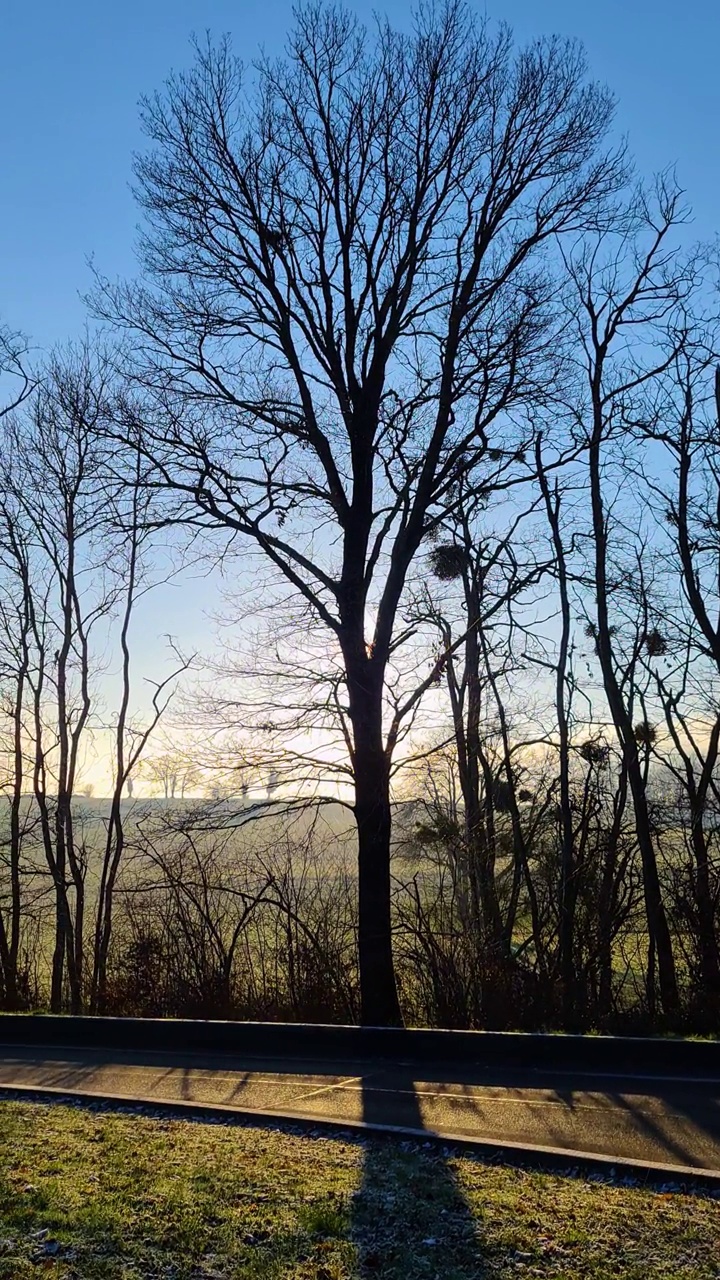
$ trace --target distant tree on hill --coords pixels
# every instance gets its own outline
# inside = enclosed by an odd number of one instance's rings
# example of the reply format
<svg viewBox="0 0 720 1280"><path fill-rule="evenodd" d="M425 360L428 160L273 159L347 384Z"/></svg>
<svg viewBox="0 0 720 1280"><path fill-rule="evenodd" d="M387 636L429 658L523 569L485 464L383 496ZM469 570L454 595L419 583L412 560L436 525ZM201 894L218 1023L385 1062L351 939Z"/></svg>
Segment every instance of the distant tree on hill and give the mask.
<svg viewBox="0 0 720 1280"><path fill-rule="evenodd" d="M172 751L144 758L139 769L140 775L154 786L160 789L165 800L184 799L189 792L197 788L202 780L201 771L183 755Z"/></svg>

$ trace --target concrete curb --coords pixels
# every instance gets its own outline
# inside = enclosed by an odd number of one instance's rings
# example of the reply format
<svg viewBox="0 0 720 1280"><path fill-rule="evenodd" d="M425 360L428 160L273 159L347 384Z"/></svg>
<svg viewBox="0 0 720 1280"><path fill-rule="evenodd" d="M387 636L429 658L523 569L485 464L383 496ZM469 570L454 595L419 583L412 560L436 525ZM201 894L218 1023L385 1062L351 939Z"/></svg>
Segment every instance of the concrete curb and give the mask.
<svg viewBox="0 0 720 1280"><path fill-rule="evenodd" d="M686 1187L713 1192L720 1198L720 1170L715 1170L632 1159L570 1149L469 1136L442 1130L432 1130L347 1119L335 1120L302 1112L233 1107L227 1105L46 1086L12 1084L0 1086L0 1098L57 1103L70 1102L104 1106L112 1109L141 1108L186 1120L191 1119L262 1126L275 1125L296 1128L306 1133L325 1133L331 1136L350 1133L354 1138L381 1137L452 1148L459 1154L473 1154L494 1162L541 1171L569 1174L598 1174L615 1181L631 1179L644 1185L676 1190Z"/></svg>
<svg viewBox="0 0 720 1280"><path fill-rule="evenodd" d="M311 1024L292 1024L5 1014L0 1016L0 1045L57 1046L105 1049L134 1049L182 1052L229 1052L291 1059L332 1057L337 1060L388 1060L412 1063L446 1063L535 1069L539 1068L667 1076L674 1074L688 1078L720 1079L720 1041L695 1041L678 1038L651 1038L386 1028Z"/></svg>

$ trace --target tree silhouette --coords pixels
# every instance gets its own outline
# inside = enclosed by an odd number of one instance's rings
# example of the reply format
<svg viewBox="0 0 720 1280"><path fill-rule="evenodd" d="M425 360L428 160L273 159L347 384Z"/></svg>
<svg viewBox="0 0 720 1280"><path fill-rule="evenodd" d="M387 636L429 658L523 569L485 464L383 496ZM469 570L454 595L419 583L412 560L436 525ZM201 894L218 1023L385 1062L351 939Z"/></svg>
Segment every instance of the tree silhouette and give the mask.
<svg viewBox="0 0 720 1280"><path fill-rule="evenodd" d="M137 163L138 197L147 217L142 248L144 282L117 288L101 281L96 300L98 313L135 334L133 373L145 392L144 411L128 410L124 432L155 466L155 484L169 493L168 518L248 538L327 629L341 654L346 686L341 706L354 781L359 865L359 959L364 1023L398 1023L400 1016L393 971L390 912L390 766L396 735L383 729L387 663L401 639L397 623L409 569L423 541L452 507L459 474L488 489L508 482L524 464L520 409L551 385L558 338L553 317L552 247L558 236L595 224L624 175L622 156L601 150L613 111L608 92L586 81L582 54L573 44L551 39L516 52L505 28L494 34L460 3L419 10L411 34L401 34L381 20L371 35L344 9L314 5L298 10L284 60L260 62L252 91L227 41L199 46L193 71L169 79L164 92L145 103L143 121L154 148Z"/></svg>

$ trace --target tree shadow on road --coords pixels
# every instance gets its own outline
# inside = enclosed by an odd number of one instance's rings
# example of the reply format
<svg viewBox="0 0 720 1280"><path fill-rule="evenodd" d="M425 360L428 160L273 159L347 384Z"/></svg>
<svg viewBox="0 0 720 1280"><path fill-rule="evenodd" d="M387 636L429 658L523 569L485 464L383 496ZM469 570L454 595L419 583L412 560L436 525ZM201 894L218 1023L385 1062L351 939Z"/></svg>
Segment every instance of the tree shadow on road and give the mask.
<svg viewBox="0 0 720 1280"><path fill-rule="evenodd" d="M366 1142L361 1186L353 1200L352 1233L357 1249L357 1277L366 1280L382 1272L383 1280L420 1280L424 1277L450 1280L477 1280L485 1274L484 1253L476 1222L447 1155L437 1142L423 1140L423 1118L410 1072L403 1083L403 1117L394 1121L419 1132L417 1136L405 1138L379 1135ZM377 1086L377 1077L363 1077L363 1118L367 1123L384 1124L388 1118L383 1090Z"/></svg>

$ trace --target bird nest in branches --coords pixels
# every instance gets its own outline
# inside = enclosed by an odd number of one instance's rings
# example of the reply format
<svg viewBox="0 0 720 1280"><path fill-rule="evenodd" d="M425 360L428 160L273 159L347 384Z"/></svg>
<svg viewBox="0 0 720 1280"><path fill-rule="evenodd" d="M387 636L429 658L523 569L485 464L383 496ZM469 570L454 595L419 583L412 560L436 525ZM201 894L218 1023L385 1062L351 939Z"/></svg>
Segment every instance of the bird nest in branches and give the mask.
<svg viewBox="0 0 720 1280"><path fill-rule="evenodd" d="M639 745L649 747L653 746L657 738L657 731L656 727L646 721L640 721L634 727L634 738Z"/></svg>
<svg viewBox="0 0 720 1280"><path fill-rule="evenodd" d="M431 561L433 572L437 578L448 581L457 579L462 576L469 562L469 553L466 548L453 544L440 544L434 548L431 554Z"/></svg>
<svg viewBox="0 0 720 1280"><path fill-rule="evenodd" d="M665 638L657 628L653 628L646 633L645 638L645 645L647 653L651 657L656 657L664 655L667 651L667 642Z"/></svg>
<svg viewBox="0 0 720 1280"><path fill-rule="evenodd" d="M602 764L607 761L609 754L609 748L607 744L598 739L592 740L584 741L578 748L580 756L587 762L593 764Z"/></svg>

